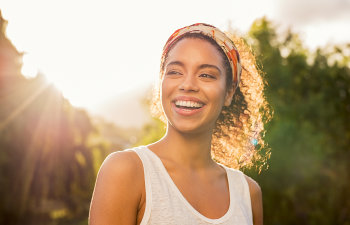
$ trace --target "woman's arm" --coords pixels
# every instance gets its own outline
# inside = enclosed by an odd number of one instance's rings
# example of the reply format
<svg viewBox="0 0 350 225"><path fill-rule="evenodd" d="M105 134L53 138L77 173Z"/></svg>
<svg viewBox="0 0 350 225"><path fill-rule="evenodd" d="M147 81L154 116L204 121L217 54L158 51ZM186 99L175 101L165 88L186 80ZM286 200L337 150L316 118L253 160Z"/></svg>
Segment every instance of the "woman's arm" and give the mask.
<svg viewBox="0 0 350 225"><path fill-rule="evenodd" d="M142 185L144 181L142 164L135 153L131 152L117 152L109 155L102 165L98 174L92 199L90 208L89 223L91 225L115 225L120 224L127 225L136 224L137 212L140 203L142 192Z"/></svg>
<svg viewBox="0 0 350 225"><path fill-rule="evenodd" d="M247 176L245 176L248 183L250 193L251 201L252 208L253 220L254 225L263 225L263 213L262 194L261 189L257 182L255 181L251 178Z"/></svg>

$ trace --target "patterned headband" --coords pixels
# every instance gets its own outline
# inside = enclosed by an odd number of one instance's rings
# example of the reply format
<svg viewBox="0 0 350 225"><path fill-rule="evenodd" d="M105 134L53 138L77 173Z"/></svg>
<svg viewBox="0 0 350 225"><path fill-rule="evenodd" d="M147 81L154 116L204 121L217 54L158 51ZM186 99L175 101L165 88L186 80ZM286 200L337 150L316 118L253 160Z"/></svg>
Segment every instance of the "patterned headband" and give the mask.
<svg viewBox="0 0 350 225"><path fill-rule="evenodd" d="M241 66L239 54L237 49L232 40L224 33L214 26L203 23L197 23L192 25L181 28L177 30L170 36L165 45L163 49L162 62L164 62L165 57L169 50L170 46L177 40L184 35L188 33L197 33L202 34L211 38L219 45L226 55L230 63L234 85L234 90L238 86L240 79L242 67Z"/></svg>

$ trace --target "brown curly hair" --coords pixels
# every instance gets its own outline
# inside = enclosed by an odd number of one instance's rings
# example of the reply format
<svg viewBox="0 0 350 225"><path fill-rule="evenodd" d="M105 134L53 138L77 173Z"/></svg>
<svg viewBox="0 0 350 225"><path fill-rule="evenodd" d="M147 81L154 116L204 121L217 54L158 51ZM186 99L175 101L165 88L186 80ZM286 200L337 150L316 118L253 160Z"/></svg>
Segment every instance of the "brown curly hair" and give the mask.
<svg viewBox="0 0 350 225"><path fill-rule="evenodd" d="M228 34L235 44L239 52L242 65L242 70L241 79L239 85L236 89L230 106L224 106L215 126L212 137L212 158L216 161L232 168L248 168L255 166L260 172L262 168L267 167L267 160L270 156L270 150L264 140L265 130L264 126L272 117L273 112L264 95L264 89L267 84L257 66L255 58L252 52L243 39L232 35ZM181 40L185 38L194 38L203 39L209 42L218 49L222 57L226 71L226 82L227 88L232 88L232 69L226 56L222 49L212 38L200 33L189 33L182 36L171 45L166 55L161 59L159 84L155 86L153 93L153 98L151 106L152 115L166 123L166 119L161 105L160 94L161 81L164 75L164 64L171 49Z"/></svg>

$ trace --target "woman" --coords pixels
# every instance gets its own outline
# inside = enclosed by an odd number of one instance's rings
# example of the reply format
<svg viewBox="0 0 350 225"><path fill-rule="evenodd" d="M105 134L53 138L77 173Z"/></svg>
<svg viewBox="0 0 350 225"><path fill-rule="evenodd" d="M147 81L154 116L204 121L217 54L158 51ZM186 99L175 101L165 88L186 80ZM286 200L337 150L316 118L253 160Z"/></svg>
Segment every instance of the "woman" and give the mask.
<svg viewBox="0 0 350 225"><path fill-rule="evenodd" d="M99 172L92 200L89 221L91 225L136 224L177 224L251 224L258 225L263 224L262 196L259 184L238 170L223 166L238 167L247 165L260 158L255 147L264 145L260 134L263 129L262 114L260 109L264 109L267 105L263 95L263 82L255 66L255 62L250 53L243 55L248 60L241 66L240 57L236 48L231 39L218 29L210 25L197 23L175 31L164 46L161 64L160 89L156 95L155 109L164 114L167 127L166 135L158 142L109 155L103 164Z"/></svg>

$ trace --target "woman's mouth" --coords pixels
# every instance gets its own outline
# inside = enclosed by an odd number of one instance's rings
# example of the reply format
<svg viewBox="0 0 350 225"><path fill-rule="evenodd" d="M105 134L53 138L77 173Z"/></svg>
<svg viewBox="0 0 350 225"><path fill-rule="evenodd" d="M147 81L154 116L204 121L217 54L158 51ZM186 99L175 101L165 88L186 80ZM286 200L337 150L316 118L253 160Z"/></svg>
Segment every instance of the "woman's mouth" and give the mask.
<svg viewBox="0 0 350 225"><path fill-rule="evenodd" d="M194 109L198 109L202 107L203 107L204 104L198 102L190 101L185 101L177 100L176 102L175 100L175 105L177 108L186 109L190 109L188 110Z"/></svg>
<svg viewBox="0 0 350 225"><path fill-rule="evenodd" d="M177 100L172 103L172 104L175 111L177 113L180 115L185 116L191 116L196 114L200 112L204 108L205 104L202 103L197 101L185 100Z"/></svg>

